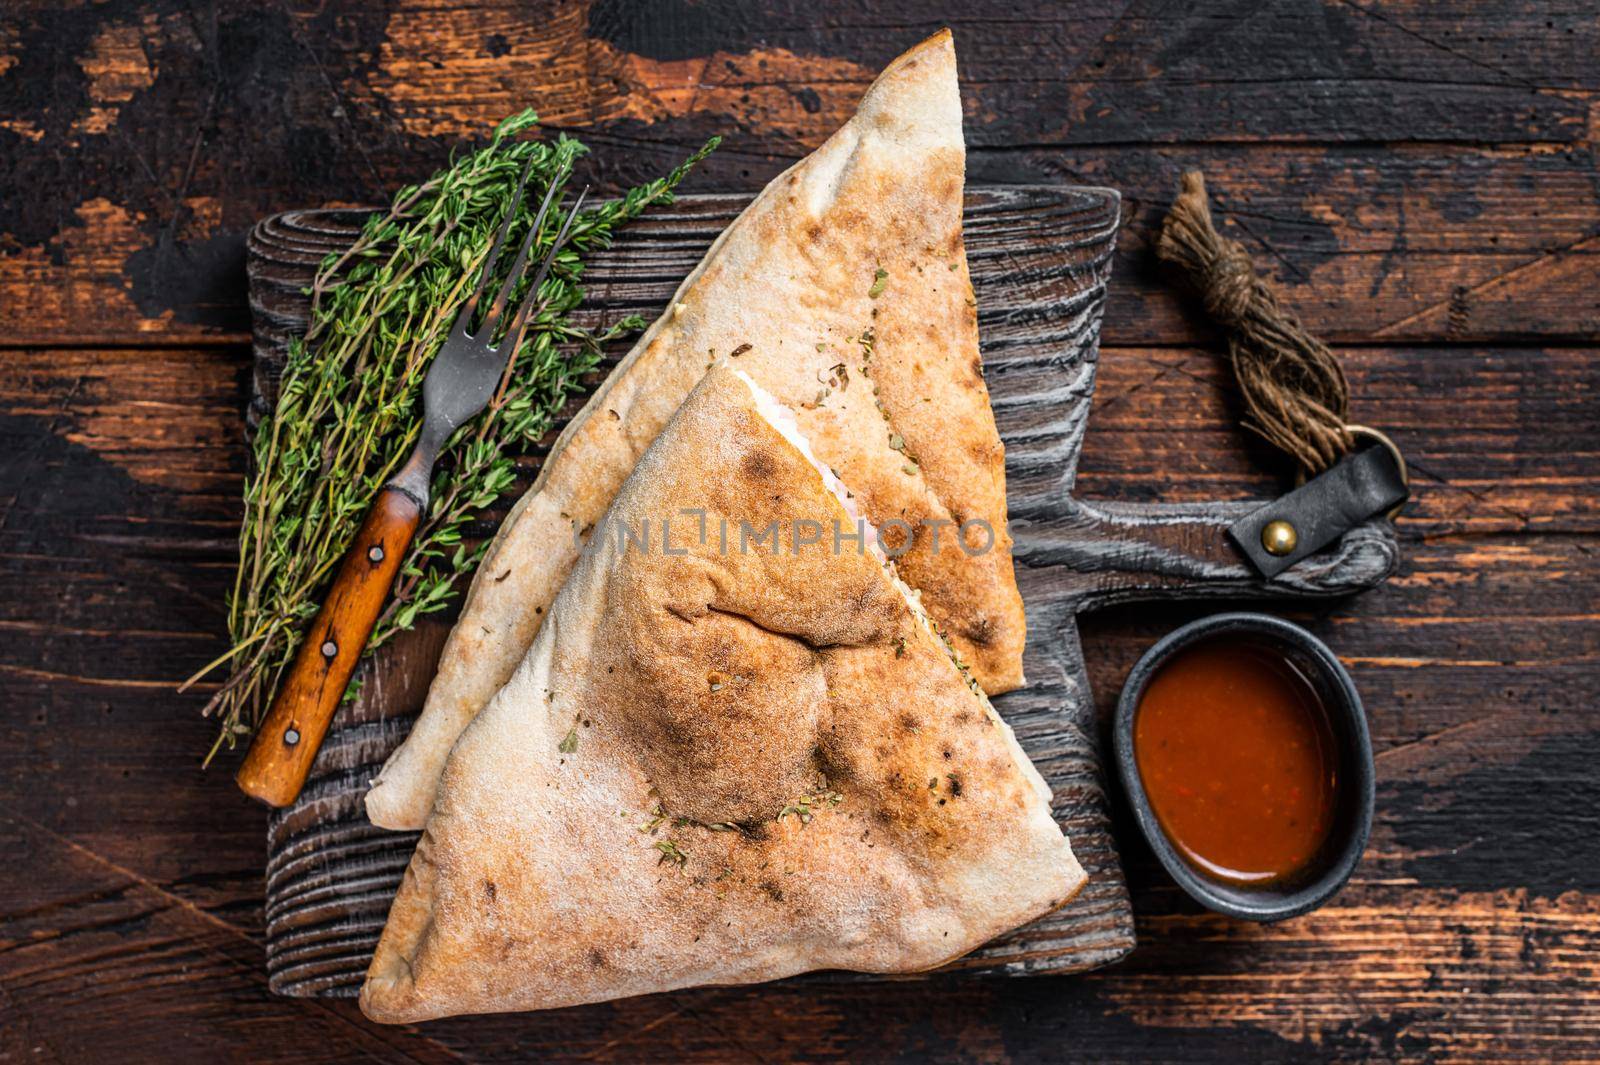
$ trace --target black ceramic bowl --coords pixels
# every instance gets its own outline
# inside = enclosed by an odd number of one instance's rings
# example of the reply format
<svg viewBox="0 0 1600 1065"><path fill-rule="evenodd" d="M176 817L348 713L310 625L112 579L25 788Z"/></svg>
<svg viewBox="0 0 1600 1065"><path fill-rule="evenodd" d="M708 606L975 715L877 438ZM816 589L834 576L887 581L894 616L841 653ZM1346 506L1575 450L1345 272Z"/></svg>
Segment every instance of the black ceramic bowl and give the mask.
<svg viewBox="0 0 1600 1065"><path fill-rule="evenodd" d="M1361 701L1346 670L1326 645L1304 629L1274 616L1256 613L1227 613L1204 618L1179 628L1155 644L1134 667L1120 696L1114 727L1114 742L1122 781L1140 828L1167 871L1196 900L1215 911L1253 921L1275 921L1299 915L1317 908L1340 889L1357 866L1369 837L1374 807L1374 765L1369 734ZM1313 684L1324 704L1339 757L1334 822L1322 850L1301 875L1291 880L1259 885L1229 884L1207 877L1190 865L1169 841L1148 801L1134 755L1134 722L1140 700L1150 679L1173 655L1198 642L1231 635L1280 649Z"/></svg>

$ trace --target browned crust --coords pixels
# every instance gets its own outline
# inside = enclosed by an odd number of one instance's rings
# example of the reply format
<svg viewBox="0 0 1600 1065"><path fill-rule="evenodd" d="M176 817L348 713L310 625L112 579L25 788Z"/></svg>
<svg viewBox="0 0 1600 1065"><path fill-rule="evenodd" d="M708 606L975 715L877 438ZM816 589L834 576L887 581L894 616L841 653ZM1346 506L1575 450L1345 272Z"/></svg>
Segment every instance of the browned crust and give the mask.
<svg viewBox="0 0 1600 1065"><path fill-rule="evenodd" d="M437 806L394 906L363 991L362 1007L372 1018L393 1023L466 1012L546 1008L707 983L746 983L822 967L909 973L937 966L1068 900L1084 878L1049 810L1048 791L1011 736L872 555L795 538L796 521L850 521L809 461L757 412L748 388L729 370L709 373L629 478L519 671L461 738L447 765ZM779 526L776 541L725 554L714 531L701 543L695 521L655 534L684 555L619 548L617 530L651 528L688 505L707 510L708 529ZM802 795L814 797L805 822L794 809Z"/></svg>

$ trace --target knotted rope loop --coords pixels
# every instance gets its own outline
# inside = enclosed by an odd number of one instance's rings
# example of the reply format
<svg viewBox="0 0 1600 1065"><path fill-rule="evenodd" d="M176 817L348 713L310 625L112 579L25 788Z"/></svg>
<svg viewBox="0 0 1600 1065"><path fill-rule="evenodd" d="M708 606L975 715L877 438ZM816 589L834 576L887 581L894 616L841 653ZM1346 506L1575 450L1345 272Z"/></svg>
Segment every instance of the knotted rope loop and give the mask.
<svg viewBox="0 0 1600 1065"><path fill-rule="evenodd" d="M1281 306L1267 282L1258 276L1244 246L1216 232L1202 174L1192 170L1183 175L1180 192L1167 216L1157 244L1158 258L1177 267L1200 297L1207 314L1226 332L1230 358L1245 398L1247 412L1246 425L1296 460L1310 476L1321 472L1355 447L1348 428L1348 383L1330 348L1307 332L1295 314Z"/></svg>

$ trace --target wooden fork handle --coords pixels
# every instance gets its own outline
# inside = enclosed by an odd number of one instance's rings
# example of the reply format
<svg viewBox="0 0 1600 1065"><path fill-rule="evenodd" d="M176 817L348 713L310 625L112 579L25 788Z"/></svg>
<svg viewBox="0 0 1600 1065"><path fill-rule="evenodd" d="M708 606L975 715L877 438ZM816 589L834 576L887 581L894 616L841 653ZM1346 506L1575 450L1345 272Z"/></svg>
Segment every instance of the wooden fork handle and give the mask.
<svg viewBox="0 0 1600 1065"><path fill-rule="evenodd" d="M235 778L243 792L275 808L287 805L299 795L321 744L383 608L404 555L420 523L423 508L411 494L388 485L380 491L340 567L338 574Z"/></svg>

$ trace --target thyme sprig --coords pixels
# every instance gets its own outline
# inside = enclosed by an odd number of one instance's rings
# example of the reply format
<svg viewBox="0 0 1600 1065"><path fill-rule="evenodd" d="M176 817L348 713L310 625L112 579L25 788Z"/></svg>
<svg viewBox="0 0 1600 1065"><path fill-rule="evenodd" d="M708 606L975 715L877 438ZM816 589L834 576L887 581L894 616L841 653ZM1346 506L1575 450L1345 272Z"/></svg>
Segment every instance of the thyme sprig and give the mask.
<svg viewBox="0 0 1600 1065"><path fill-rule="evenodd" d="M227 610L232 647L184 685L225 667L228 674L203 710L220 718L220 733L205 761L253 733L275 694L329 579L379 488L409 452L419 429L421 380L476 280L525 167L532 177L507 241L512 247L525 236L546 190L566 186L585 145L564 135L550 141L519 138L538 121L531 109L502 121L486 147L467 154L422 184L400 189L388 210L371 216L353 246L323 261L308 292L313 302L306 336L291 342L273 411L257 428L245 491L237 574ZM517 459L545 435L584 374L598 364L604 345L644 327L634 315L592 332L571 319L582 298L583 256L610 243L617 228L654 204L669 202L676 184L718 144L715 138L668 175L581 213L541 292L542 305L485 412L456 431L442 451L433 479L430 503L367 651L449 604L488 546L468 547L468 524L514 485ZM553 217L535 241L534 259L548 251L560 219Z"/></svg>

